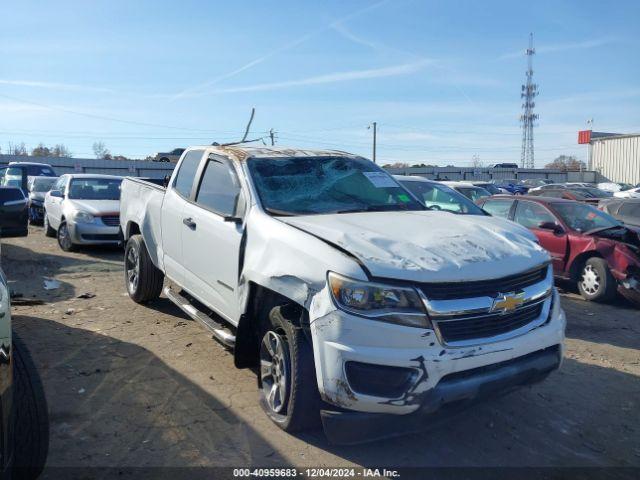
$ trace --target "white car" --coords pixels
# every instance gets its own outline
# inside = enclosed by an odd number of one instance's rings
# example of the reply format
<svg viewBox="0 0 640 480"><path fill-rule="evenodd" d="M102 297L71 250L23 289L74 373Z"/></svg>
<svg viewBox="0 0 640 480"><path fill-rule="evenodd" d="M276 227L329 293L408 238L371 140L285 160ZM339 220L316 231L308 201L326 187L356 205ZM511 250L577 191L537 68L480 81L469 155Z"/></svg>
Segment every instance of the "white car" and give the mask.
<svg viewBox="0 0 640 480"><path fill-rule="evenodd" d="M632 188L628 190L614 192L613 196L619 198L640 198L640 188Z"/></svg>
<svg viewBox="0 0 640 480"><path fill-rule="evenodd" d="M67 174L60 177L45 196L44 203L44 225L45 235L52 237L56 236L60 247L66 251L72 251L79 245L98 245L119 244L122 240L119 217L120 203L120 188L122 177L107 175L83 174Z"/></svg>
<svg viewBox="0 0 640 480"><path fill-rule="evenodd" d="M343 152L267 147L205 146L187 148L166 188L130 177L123 180L120 220L125 239L125 285L131 299L141 304L158 298L162 292L188 315L203 324L221 342L232 349L237 368L257 368L261 408L278 427L291 432L322 424L329 439L336 443L353 443L415 430L429 424L442 406L463 403L542 379L561 364L566 319L554 286L550 255L511 223L486 215L458 215L426 208L384 170L369 160ZM163 290L165 276L171 283Z"/></svg>
<svg viewBox="0 0 640 480"><path fill-rule="evenodd" d="M482 187L474 185L472 182L462 181L445 181L441 183L450 187L462 194L474 202L492 195L489 191Z"/></svg>

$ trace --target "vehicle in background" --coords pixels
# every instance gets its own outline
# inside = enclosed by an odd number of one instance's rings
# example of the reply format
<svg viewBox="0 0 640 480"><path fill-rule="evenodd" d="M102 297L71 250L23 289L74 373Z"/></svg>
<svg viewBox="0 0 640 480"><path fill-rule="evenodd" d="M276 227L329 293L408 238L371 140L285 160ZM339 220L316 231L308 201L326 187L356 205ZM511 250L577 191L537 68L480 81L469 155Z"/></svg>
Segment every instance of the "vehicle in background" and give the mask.
<svg viewBox="0 0 640 480"><path fill-rule="evenodd" d="M548 190L553 190L566 189L567 185L563 183L550 183L542 185L541 185L537 187L531 188L530 187L529 192L535 191Z"/></svg>
<svg viewBox="0 0 640 480"><path fill-rule="evenodd" d="M153 161L162 162L167 162L176 163L184 152L186 150L183 148L176 148L169 152L158 152L153 155Z"/></svg>
<svg viewBox="0 0 640 480"><path fill-rule="evenodd" d="M640 199L623 199L613 198L615 199L604 200L600 202L599 209L609 214L629 227L636 229L640 229Z"/></svg>
<svg viewBox="0 0 640 480"><path fill-rule="evenodd" d="M321 420L330 442L355 443L419 429L430 423L425 418L452 402L459 405L499 390L538 381L559 366L566 321L555 289L547 252L508 222L487 216L459 215L425 208L387 172L369 160L343 152L243 146L206 146L189 148L178 163L167 189L132 178L123 179L120 223L126 239L124 274L126 288L133 302L146 303L160 296L165 275L172 283L163 292L187 314L205 325L221 343L233 348L236 367L257 369L261 408L280 428L291 432L314 426Z"/></svg>
<svg viewBox="0 0 640 480"><path fill-rule="evenodd" d="M516 199L506 196L495 196L480 202L481 206L491 214L512 220L532 230L538 238L542 246L550 252L556 276L576 283L582 298L593 301L607 301L613 298L617 290L632 301L640 304L640 237L638 232L630 229L611 216L588 204L567 200L527 196Z"/></svg>
<svg viewBox="0 0 640 480"><path fill-rule="evenodd" d="M529 188L521 183L519 179L499 179L495 181L495 182L498 187L507 190L510 194L517 195L523 195L527 193Z"/></svg>
<svg viewBox="0 0 640 480"><path fill-rule="evenodd" d="M500 163L494 165L493 168L516 169L520 168L519 167L516 163Z"/></svg>
<svg viewBox="0 0 640 480"><path fill-rule="evenodd" d="M44 214L44 199L46 194L58 179L58 177L36 177L32 176L28 178L28 198L29 220L31 224L40 224L43 222Z"/></svg>
<svg viewBox="0 0 640 480"><path fill-rule="evenodd" d="M49 443L49 432L48 409L44 389L38 372L26 346L19 336L12 330L11 303L11 293L4 273L0 267L0 412L0 473L3 479L36 479L45 467ZM0 237L4 238L16 236L22 236L22 232L1 228ZM25 197L23 193L18 187L0 187L0 197L10 189ZM3 211L0 219L5 220Z"/></svg>
<svg viewBox="0 0 640 480"><path fill-rule="evenodd" d="M467 197L441 182L433 181L423 177L394 175L395 179L418 199L423 205L432 210L442 210L456 213L476 215L487 215L484 211Z"/></svg>
<svg viewBox="0 0 640 480"><path fill-rule="evenodd" d="M553 182L552 180L546 179L525 179L520 183L523 185L530 188L530 189L540 187L546 185L552 184Z"/></svg>
<svg viewBox="0 0 640 480"><path fill-rule="evenodd" d="M597 188L597 185L593 183L581 182L564 182L564 184L568 187L573 187L592 188Z"/></svg>
<svg viewBox="0 0 640 480"><path fill-rule="evenodd" d="M499 187L492 182L484 181L470 181L471 184L478 187L483 188L489 192L492 195L500 194L505 193L509 193L508 191Z"/></svg>
<svg viewBox="0 0 640 480"><path fill-rule="evenodd" d="M613 193L624 191L634 187L629 184L617 182L604 182L596 184L599 189L607 191Z"/></svg>
<svg viewBox="0 0 640 480"><path fill-rule="evenodd" d="M569 200L580 201L596 205L603 199L610 198L610 193L595 188L575 187L567 187L563 189L544 189L542 190L536 189L529 191L528 196L540 196L550 198L560 198Z"/></svg>
<svg viewBox="0 0 640 480"><path fill-rule="evenodd" d="M0 236L7 237L22 237L28 235L28 202L22 190L16 187L0 187Z"/></svg>
<svg viewBox="0 0 640 480"><path fill-rule="evenodd" d="M28 178L31 176L38 176L55 177L56 175L51 165L42 163L28 162L10 162L7 166L0 168L0 186L9 186L21 188L26 196L28 193Z"/></svg>
<svg viewBox="0 0 640 480"><path fill-rule="evenodd" d="M617 198L640 198L640 188L631 188L626 190L620 191L613 193L613 196Z"/></svg>
<svg viewBox="0 0 640 480"><path fill-rule="evenodd" d="M474 203L483 198L491 196L491 193L482 187L476 186L469 182L459 181L446 181L441 183L455 190L469 199Z"/></svg>
<svg viewBox="0 0 640 480"><path fill-rule="evenodd" d="M46 194L44 204L44 225L45 235L52 237L56 236L60 247L65 251L72 251L79 245L109 245L120 244L122 240L119 224L120 198L120 189L122 177L106 175L82 174L67 174L61 176Z"/></svg>

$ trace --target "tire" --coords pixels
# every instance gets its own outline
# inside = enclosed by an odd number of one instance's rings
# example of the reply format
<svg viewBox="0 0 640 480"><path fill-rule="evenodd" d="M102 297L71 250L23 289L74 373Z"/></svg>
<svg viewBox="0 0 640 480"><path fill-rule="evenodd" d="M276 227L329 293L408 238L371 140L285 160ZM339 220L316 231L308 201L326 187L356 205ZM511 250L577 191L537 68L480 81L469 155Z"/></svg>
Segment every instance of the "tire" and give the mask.
<svg viewBox="0 0 640 480"><path fill-rule="evenodd" d="M77 247L72 241L69 235L68 227L67 223L64 219L60 224L57 233L57 240L60 247L63 251L70 252L74 251Z"/></svg>
<svg viewBox="0 0 640 480"><path fill-rule="evenodd" d="M48 220L48 216L45 210L43 218L43 223L45 236L50 237L52 238L56 236L56 232L50 225Z"/></svg>
<svg viewBox="0 0 640 480"><path fill-rule="evenodd" d="M320 425L320 410L321 402L316 379L312 347L301 329L295 326L285 316L286 306L272 308L260 337L260 365L258 380L261 406L269 418L284 431L293 432L314 428ZM280 393L270 395L274 390ZM271 345L271 352L267 346Z"/></svg>
<svg viewBox="0 0 640 480"><path fill-rule="evenodd" d="M23 479L35 479L42 472L47 458L49 443L49 431L48 410L43 386L29 351L14 331L12 345L13 373L13 391L12 434L11 439L14 455L12 478Z"/></svg>
<svg viewBox="0 0 640 480"><path fill-rule="evenodd" d="M126 244L124 256L124 268L125 284L130 298L137 303L143 304L151 300L157 299L160 295L162 290L164 279L164 275L153 263L149 255L142 236L138 234L131 237Z"/></svg>
<svg viewBox="0 0 640 480"><path fill-rule="evenodd" d="M582 297L588 301L603 302L611 300L615 297L617 289L617 283L610 271L606 261L598 257L592 257L586 261L579 275L578 282L578 289Z"/></svg>

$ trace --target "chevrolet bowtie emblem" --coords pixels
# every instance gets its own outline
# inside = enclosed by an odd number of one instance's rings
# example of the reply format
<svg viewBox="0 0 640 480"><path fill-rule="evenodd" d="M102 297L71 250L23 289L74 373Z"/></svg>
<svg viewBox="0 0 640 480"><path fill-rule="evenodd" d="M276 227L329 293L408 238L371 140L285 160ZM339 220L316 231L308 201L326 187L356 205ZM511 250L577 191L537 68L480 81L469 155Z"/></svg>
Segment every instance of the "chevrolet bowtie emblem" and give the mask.
<svg viewBox="0 0 640 480"><path fill-rule="evenodd" d="M499 294L497 298L494 300L493 305L491 311L496 312L505 313L513 311L524 303L524 294L509 293L507 294Z"/></svg>

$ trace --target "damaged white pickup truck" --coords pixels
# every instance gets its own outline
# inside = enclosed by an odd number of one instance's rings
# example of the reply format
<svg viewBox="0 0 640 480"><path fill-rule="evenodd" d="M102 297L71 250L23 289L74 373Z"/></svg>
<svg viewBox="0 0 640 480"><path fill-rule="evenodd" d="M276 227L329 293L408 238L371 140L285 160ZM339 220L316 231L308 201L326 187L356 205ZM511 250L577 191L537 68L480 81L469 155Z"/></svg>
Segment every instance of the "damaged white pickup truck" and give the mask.
<svg viewBox="0 0 640 480"><path fill-rule="evenodd" d="M425 208L380 167L365 159L342 152L261 148L193 146L183 154L166 188L128 177L122 184L120 223L127 243L125 254L125 280L130 297L141 304L159 297L166 277L165 295L190 316L208 326L214 337L233 350L237 367L257 367L261 405L272 420L286 431L302 430L322 421L327 437L335 443L354 443L423 428L446 411L454 411L474 400L538 381L560 366L566 321L554 285L549 255L517 225L495 217L464 215Z"/></svg>

